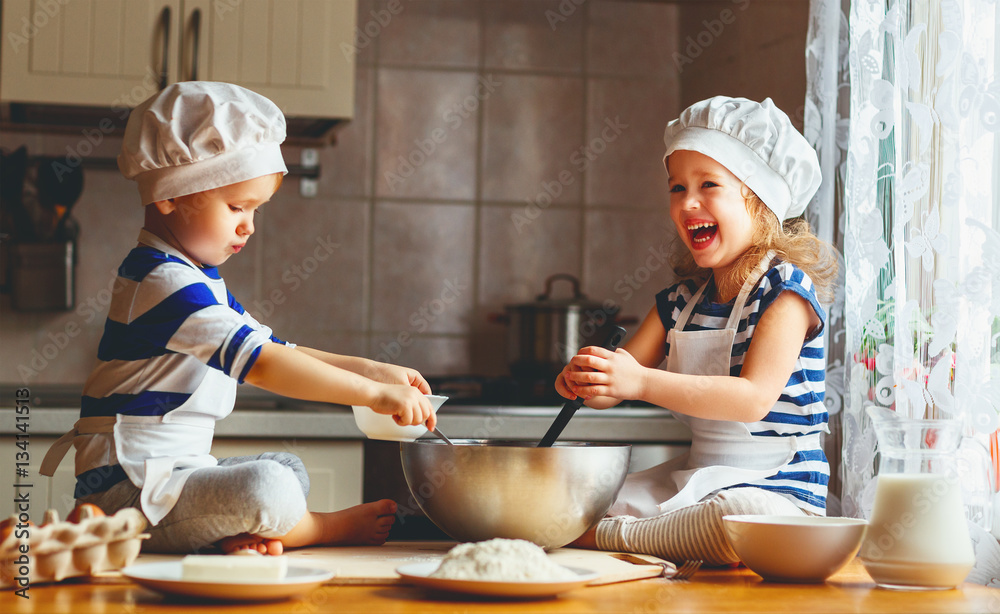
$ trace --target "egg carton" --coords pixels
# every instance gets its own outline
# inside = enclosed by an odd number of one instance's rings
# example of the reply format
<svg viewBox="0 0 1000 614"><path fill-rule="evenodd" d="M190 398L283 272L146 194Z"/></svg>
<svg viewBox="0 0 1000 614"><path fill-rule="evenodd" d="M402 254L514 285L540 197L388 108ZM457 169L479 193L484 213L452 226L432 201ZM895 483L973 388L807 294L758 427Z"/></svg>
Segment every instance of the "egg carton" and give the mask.
<svg viewBox="0 0 1000 614"><path fill-rule="evenodd" d="M26 570L28 584L58 582L67 578L120 569L131 564L139 554L142 541L150 536L141 532L147 527L147 521L141 512L134 508L125 508L110 516L97 516L85 509L78 523L60 521L56 510L46 510L42 526L30 526L26 536L16 528L0 542L0 589L23 588ZM28 553L21 552L26 544ZM16 515L10 519L17 523Z"/></svg>

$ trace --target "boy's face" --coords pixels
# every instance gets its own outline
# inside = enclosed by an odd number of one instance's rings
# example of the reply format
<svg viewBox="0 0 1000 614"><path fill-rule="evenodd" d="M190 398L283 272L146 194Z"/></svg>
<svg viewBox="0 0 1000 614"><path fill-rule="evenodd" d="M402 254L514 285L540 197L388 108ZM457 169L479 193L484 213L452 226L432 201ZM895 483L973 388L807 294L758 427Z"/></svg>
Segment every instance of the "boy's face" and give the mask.
<svg viewBox="0 0 1000 614"><path fill-rule="evenodd" d="M272 174L206 191L162 201L156 203L169 236L161 237L193 261L206 266L218 266L243 248L254 231L254 216L258 214L260 207L269 200L277 188L279 175Z"/></svg>
<svg viewBox="0 0 1000 614"><path fill-rule="evenodd" d="M743 195L743 183L725 167L710 157L694 151L678 150L669 155L667 162L669 175L670 214L679 234L700 268L712 268L718 278L724 275L736 260L751 246L753 237L753 222Z"/></svg>

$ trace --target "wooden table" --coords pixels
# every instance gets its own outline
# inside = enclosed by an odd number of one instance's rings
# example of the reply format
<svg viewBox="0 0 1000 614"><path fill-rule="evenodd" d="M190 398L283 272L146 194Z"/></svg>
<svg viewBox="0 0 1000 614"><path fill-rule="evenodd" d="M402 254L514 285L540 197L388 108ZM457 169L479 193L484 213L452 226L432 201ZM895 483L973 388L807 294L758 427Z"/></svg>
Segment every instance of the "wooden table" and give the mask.
<svg viewBox="0 0 1000 614"><path fill-rule="evenodd" d="M431 592L409 586L325 586L298 600L258 604L217 604L209 606L191 601L168 600L158 594L122 580L111 583L64 582L59 584L31 586L29 600L19 598L9 591L0 593L0 611L7 613L83 614L100 613L156 614L193 611L223 614L276 613L280 612L364 614L436 612L474 613L483 612L520 612L571 613L584 612L644 614L658 612L732 613L801 612L945 613L950 614L1000 612L1000 590L968 584L959 589L944 591L893 591L876 588L857 559L823 585L768 584L747 569L701 570L687 582L653 579L578 589L555 599L519 602L499 602Z"/></svg>

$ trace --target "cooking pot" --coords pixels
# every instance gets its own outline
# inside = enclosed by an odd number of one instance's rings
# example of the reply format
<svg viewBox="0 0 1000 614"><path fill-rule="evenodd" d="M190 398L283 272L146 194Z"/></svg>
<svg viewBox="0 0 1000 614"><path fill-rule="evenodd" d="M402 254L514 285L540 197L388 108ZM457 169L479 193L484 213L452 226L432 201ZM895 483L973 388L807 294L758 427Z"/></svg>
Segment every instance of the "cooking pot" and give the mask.
<svg viewBox="0 0 1000 614"><path fill-rule="evenodd" d="M601 344L616 325L637 323L637 318L619 317L619 306L612 300L599 301L591 300L581 292L579 280L571 275L562 273L549 276L545 282L545 291L532 302L506 305L503 314L490 314L490 320L507 324L506 347L507 361L514 377L531 378L554 378L577 352L582 347ZM572 287L572 295L564 298L553 297L553 287L558 280L568 282Z"/></svg>

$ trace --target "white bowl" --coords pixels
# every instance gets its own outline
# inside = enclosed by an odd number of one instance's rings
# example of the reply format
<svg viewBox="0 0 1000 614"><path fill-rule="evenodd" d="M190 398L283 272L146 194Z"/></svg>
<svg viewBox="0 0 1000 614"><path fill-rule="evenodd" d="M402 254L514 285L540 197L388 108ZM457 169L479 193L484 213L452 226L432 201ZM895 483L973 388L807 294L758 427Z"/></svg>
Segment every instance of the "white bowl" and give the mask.
<svg viewBox="0 0 1000 614"><path fill-rule="evenodd" d="M729 515L723 517L725 529L734 550L746 566L766 580L779 582L810 583L823 582L846 565L858 552L867 527L867 520L841 517L752 515Z"/></svg>
<svg viewBox="0 0 1000 614"><path fill-rule="evenodd" d="M380 414L366 406L352 406L356 423L359 429L370 439L375 439L391 441L413 441L429 431L424 424L402 426L397 424L391 415ZM435 411L446 401L448 397L436 395L425 395Z"/></svg>

